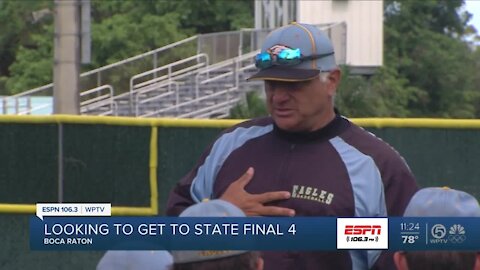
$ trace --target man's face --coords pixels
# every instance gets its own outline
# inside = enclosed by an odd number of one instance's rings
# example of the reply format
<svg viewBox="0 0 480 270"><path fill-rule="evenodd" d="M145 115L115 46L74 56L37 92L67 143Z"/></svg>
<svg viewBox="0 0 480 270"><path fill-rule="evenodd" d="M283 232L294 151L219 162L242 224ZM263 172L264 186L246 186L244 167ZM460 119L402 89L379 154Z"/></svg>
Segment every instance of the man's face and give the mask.
<svg viewBox="0 0 480 270"><path fill-rule="evenodd" d="M267 107L270 113L278 127L284 130L297 132L300 131L313 131L321 128L330 122L334 118L333 99L340 76L340 72L337 70L331 72L324 83L319 77L309 81L299 82L286 82L265 80L265 89L267 101Z"/></svg>

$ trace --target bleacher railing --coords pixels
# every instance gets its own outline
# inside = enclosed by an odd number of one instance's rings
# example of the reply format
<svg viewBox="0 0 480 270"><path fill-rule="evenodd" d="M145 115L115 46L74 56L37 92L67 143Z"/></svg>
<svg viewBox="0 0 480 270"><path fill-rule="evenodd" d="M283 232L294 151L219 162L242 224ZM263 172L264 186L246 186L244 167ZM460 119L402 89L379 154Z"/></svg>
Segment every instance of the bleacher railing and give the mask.
<svg viewBox="0 0 480 270"><path fill-rule="evenodd" d="M137 115L134 103L134 88L131 80L137 79L139 74L157 75L164 66L193 57L200 54L208 55L208 61L206 69L211 65L248 54L259 49L261 44L270 30L266 29L241 29L243 30L198 35L179 41L157 49L96 69L80 74L80 86L81 92L90 91L104 85L111 86L114 98L114 103L117 104L121 96L127 94L129 98L129 115ZM31 102L22 103L18 101L24 97L41 95L53 97L53 84L49 84L12 96L2 98L3 114L27 114L35 109L31 107ZM318 26L332 39L335 49L338 64L345 64L346 56L346 23L338 23ZM143 83L148 84L158 81L170 80L174 74L170 74L165 77L160 75ZM137 88L143 87L142 83L136 84ZM179 71L185 73L189 70Z"/></svg>

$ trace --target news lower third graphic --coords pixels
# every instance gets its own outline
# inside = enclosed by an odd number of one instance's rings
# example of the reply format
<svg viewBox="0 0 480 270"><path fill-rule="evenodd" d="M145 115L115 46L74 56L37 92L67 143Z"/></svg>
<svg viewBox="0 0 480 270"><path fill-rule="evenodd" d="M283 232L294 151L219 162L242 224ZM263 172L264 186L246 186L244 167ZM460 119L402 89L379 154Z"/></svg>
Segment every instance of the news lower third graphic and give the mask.
<svg viewBox="0 0 480 270"><path fill-rule="evenodd" d="M347 218L325 217L252 217L247 218L217 217L111 217L111 204L81 203L69 203L67 204L37 204L37 215L30 218L30 249L35 250L198 250L202 249L215 250L300 250L374 249L403 250L480 250L480 218L423 218L419 217L399 218Z"/></svg>

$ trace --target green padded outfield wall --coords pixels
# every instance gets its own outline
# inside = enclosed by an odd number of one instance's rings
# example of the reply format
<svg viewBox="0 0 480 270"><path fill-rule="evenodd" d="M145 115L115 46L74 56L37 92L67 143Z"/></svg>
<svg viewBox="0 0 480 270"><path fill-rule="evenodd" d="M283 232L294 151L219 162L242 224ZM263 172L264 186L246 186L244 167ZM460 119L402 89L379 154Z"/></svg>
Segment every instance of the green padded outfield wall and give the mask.
<svg viewBox="0 0 480 270"><path fill-rule="evenodd" d="M480 165L479 161L480 151L480 129L450 129L428 128L366 128L371 132L393 146L405 159L414 173L420 186L424 187L431 186L446 186L467 191L480 199ZM168 190L179 179L189 171L205 148L211 143L220 130L214 129L207 130L178 128L166 130L160 135L159 150L159 183L161 187L159 191L160 211L164 210Z"/></svg>
<svg viewBox="0 0 480 270"><path fill-rule="evenodd" d="M160 128L158 133L159 137L158 149L159 153L158 166L159 203L159 213L165 214L165 206L170 189L174 186L176 182L186 174L195 164L198 158L203 152L213 141L223 129L215 128Z"/></svg>
<svg viewBox="0 0 480 270"><path fill-rule="evenodd" d="M373 133L382 138L399 151L408 163L421 187L433 186L448 186L452 188L463 190L475 195L480 200L480 165L479 161L480 151L480 129L446 129L424 128L395 128L373 129L369 128Z"/></svg>
<svg viewBox="0 0 480 270"><path fill-rule="evenodd" d="M114 205L142 206L149 205L149 171L148 167L149 161L149 148L151 127L138 126L128 127L124 126L77 124L63 125L64 144L64 197L66 201L75 202L110 202Z"/></svg>
<svg viewBox="0 0 480 270"><path fill-rule="evenodd" d="M163 215L169 190L194 164L203 151L230 122L216 125L214 121L183 121L159 122L154 120L83 117L73 118L81 121L71 121L67 118L57 117L54 121L46 120L29 122L33 117L23 117L0 118L0 204L32 204L38 202L57 202L59 197L58 183L59 123L63 123L61 130L63 145L63 190L61 194L65 202L112 202L113 206L147 207L150 203L149 168L151 126L158 126L157 148L158 152L157 174L158 186L158 212ZM480 199L480 169L477 158L480 154L480 123L473 120L456 128L456 122L449 122L448 127L419 127L418 123L412 126L392 127L364 122L367 129L391 144L404 156L422 186L447 186L468 191ZM28 221L29 214L22 213L0 213L0 244L0 269L93 269L104 252L41 252L29 250ZM209 127L201 127L206 122Z"/></svg>
<svg viewBox="0 0 480 270"><path fill-rule="evenodd" d="M127 127L123 126L63 124L64 180L63 198L65 202L110 202L114 205L148 205L149 201L148 169L149 155L150 127ZM0 147L2 154L0 158L0 203L21 203L54 202L58 201L58 124L7 124L1 123L0 128ZM93 269L104 252L29 252L28 215L10 215L0 214L0 244L0 269Z"/></svg>
<svg viewBox="0 0 480 270"><path fill-rule="evenodd" d="M32 125L28 124L6 123L0 123L0 203L34 203L42 200L49 201L55 201L57 198L57 190L51 187L56 187L58 178L57 169L58 142L57 131L57 126L53 124Z"/></svg>

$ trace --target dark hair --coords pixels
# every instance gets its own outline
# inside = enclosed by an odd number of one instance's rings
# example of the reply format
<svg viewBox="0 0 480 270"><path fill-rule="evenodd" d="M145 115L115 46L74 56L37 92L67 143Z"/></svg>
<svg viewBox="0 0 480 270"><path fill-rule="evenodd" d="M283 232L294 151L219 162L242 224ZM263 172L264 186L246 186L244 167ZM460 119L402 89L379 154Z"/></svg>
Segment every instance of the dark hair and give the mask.
<svg viewBox="0 0 480 270"><path fill-rule="evenodd" d="M474 269L475 264L476 260L476 252L460 251L416 251L414 252L405 252L405 255L407 262L409 270L470 270Z"/></svg>
<svg viewBox="0 0 480 270"><path fill-rule="evenodd" d="M240 270L252 270L256 269L257 265L257 261L259 257L259 252L248 252L238 255L212 260L197 262L186 263L178 264L174 264L172 269L175 270L227 270L231 269Z"/></svg>

